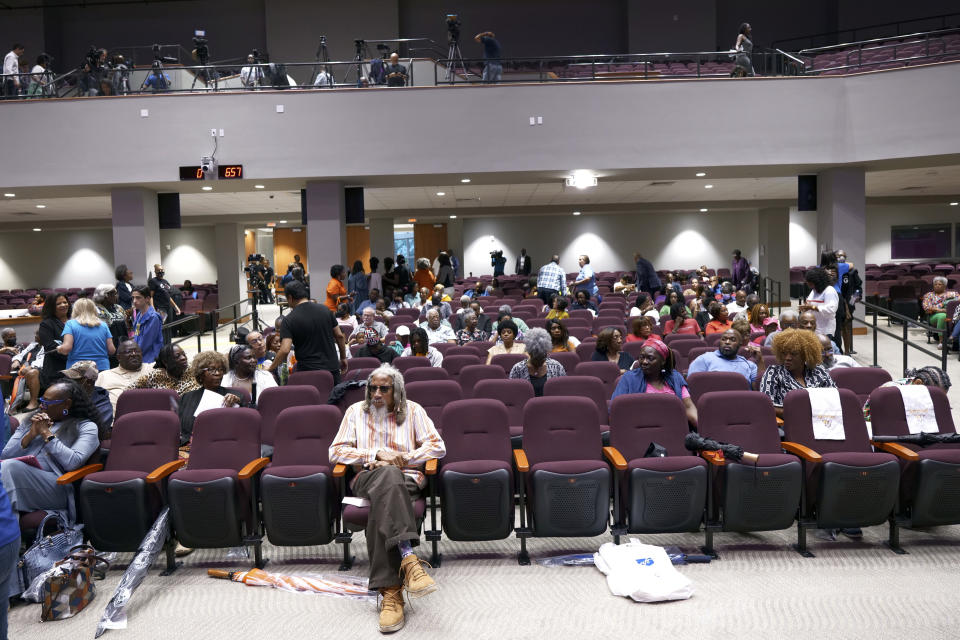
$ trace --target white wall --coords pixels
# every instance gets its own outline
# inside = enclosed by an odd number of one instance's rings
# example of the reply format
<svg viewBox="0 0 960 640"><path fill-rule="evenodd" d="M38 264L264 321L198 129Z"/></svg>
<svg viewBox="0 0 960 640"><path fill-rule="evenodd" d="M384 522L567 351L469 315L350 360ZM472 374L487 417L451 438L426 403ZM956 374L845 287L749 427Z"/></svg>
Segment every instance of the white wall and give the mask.
<svg viewBox="0 0 960 640"><path fill-rule="evenodd" d="M950 223L960 224L960 207L951 207L945 202L941 204L927 205L867 205L866 252L866 262L878 264L891 261L891 227L913 223L917 224ZM960 251L960 247L954 247L954 256Z"/></svg>
<svg viewBox="0 0 960 640"><path fill-rule="evenodd" d="M795 207L791 207L790 216L790 233L789 238L790 266L810 266L818 263L819 255L817 248L817 211L798 211Z"/></svg>
<svg viewBox="0 0 960 640"><path fill-rule="evenodd" d="M0 289L56 287L85 287L114 282L114 268L112 231L108 228L75 230L9 231L0 234ZM217 273L214 261L214 235L212 227L188 227L177 230L164 230L160 232L161 254L170 281L177 284L187 277L195 283L217 282ZM135 282L145 282L145 274L136 274Z"/></svg>
<svg viewBox="0 0 960 640"><path fill-rule="evenodd" d="M553 216L464 219L464 275L472 271L475 276L492 273L489 252L501 247L507 260L506 273L512 273L519 250L524 247L532 258L534 271L547 262L554 253L560 256L562 267L569 272L578 270L577 259L580 254L588 254L595 271L634 269L633 254L638 250L659 269L674 268L692 269L704 263L713 268L730 267L732 250L739 248L754 265L758 259L758 215L756 210L708 213L638 213L615 215Z"/></svg>

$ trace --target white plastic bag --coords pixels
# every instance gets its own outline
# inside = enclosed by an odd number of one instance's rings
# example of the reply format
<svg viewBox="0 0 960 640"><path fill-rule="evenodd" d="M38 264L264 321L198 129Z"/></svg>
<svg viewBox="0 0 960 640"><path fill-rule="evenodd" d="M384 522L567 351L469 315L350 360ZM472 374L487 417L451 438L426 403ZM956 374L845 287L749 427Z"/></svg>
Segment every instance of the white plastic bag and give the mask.
<svg viewBox="0 0 960 640"><path fill-rule="evenodd" d="M604 543L594 557L595 564L607 577L608 586L614 595L629 597L638 602L654 602L687 599L693 595L693 586L691 581L674 567L667 553L662 547L644 544L632 538L627 544L616 545L612 543Z"/></svg>

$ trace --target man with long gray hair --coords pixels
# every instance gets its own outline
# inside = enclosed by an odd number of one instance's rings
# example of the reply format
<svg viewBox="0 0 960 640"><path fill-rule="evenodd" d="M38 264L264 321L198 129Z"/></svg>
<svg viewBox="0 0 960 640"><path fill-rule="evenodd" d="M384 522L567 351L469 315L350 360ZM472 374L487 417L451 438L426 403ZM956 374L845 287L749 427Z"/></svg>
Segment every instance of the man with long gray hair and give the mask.
<svg viewBox="0 0 960 640"><path fill-rule="evenodd" d="M431 419L421 405L407 399L402 374L392 366L383 365L368 376L365 399L347 408L338 432L329 450L330 463L351 465L356 473L352 483L353 495L370 501L366 538L370 567L369 588L381 593L379 628L381 632L398 631L404 624L402 589L406 589L408 598L418 598L437 590L437 586L423 568L412 548L420 544L413 504L426 484L423 468L427 460L444 457L445 446Z"/></svg>

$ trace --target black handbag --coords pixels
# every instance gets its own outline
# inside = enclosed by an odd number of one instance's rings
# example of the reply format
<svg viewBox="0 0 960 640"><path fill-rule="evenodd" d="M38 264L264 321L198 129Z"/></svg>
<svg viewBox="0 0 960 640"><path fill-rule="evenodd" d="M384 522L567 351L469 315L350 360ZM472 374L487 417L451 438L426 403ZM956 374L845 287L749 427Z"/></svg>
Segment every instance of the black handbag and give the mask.
<svg viewBox="0 0 960 640"><path fill-rule="evenodd" d="M83 543L82 525L70 526L66 520L58 511L47 515L39 526L34 543L28 548L19 561L16 570L17 580L12 581L14 591L7 596L21 595L37 577L45 572L67 556L72 548ZM45 537L44 533L47 522L52 519L56 519L59 524L59 532Z"/></svg>

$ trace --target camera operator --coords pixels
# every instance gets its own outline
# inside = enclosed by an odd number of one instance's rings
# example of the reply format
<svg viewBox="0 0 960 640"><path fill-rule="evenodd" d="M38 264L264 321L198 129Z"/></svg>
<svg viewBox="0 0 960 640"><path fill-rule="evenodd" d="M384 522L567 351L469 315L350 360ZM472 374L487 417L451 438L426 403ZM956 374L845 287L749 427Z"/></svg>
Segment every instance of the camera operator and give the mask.
<svg viewBox="0 0 960 640"><path fill-rule="evenodd" d="M482 74L482 79L484 83L496 83L501 81L502 77L501 50L500 44L495 38L495 34L489 30L476 35L474 40L483 45L483 50L484 66Z"/></svg>
<svg viewBox="0 0 960 640"><path fill-rule="evenodd" d="M399 63L399 55L395 52L390 55L390 63L385 67L386 83L388 87L401 87L406 86L408 77L407 72L407 68Z"/></svg>
<svg viewBox="0 0 960 640"><path fill-rule="evenodd" d="M504 275L504 268L506 261L502 250L495 250L490 252L491 260L491 265L494 269L493 275L495 277Z"/></svg>
<svg viewBox="0 0 960 640"><path fill-rule="evenodd" d="M247 65L242 68L240 74L241 85L246 89L250 90L254 90L263 83L263 72L258 63L258 50L253 50L255 51L247 56Z"/></svg>
<svg viewBox="0 0 960 640"><path fill-rule="evenodd" d="M124 56L117 54L113 59L110 73L112 90L114 95L125 95L132 93L129 80L130 74L130 67L126 64Z"/></svg>
<svg viewBox="0 0 960 640"><path fill-rule="evenodd" d="M165 92L169 91L170 85L170 79L169 75L165 73L159 60L153 60L151 71L144 81L143 88L151 88L154 93Z"/></svg>
<svg viewBox="0 0 960 640"><path fill-rule="evenodd" d="M244 270L247 274L250 289L259 291L259 303L270 303L270 296L266 269L262 264L263 256L260 254L251 254L248 258L248 265Z"/></svg>
<svg viewBox="0 0 960 640"><path fill-rule="evenodd" d="M100 91L99 83L99 79L89 59L84 61L78 75L77 86L79 96L98 96Z"/></svg>

